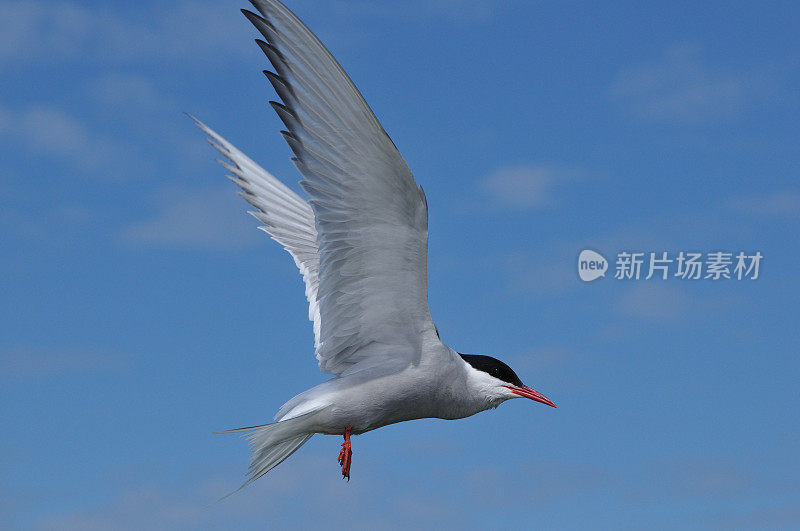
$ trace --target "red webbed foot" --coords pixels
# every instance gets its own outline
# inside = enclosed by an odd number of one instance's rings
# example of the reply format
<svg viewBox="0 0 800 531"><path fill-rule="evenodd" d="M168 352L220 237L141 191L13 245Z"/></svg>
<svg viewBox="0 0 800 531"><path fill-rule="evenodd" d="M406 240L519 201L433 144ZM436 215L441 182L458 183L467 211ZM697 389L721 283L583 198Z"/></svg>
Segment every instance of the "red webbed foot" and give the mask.
<svg viewBox="0 0 800 531"><path fill-rule="evenodd" d="M350 469L352 457L352 452L350 440L351 430L351 426L346 426L344 436L344 441L341 446L343 446L339 454L338 461L342 468L342 472L343 478L346 478L349 482L350 476Z"/></svg>

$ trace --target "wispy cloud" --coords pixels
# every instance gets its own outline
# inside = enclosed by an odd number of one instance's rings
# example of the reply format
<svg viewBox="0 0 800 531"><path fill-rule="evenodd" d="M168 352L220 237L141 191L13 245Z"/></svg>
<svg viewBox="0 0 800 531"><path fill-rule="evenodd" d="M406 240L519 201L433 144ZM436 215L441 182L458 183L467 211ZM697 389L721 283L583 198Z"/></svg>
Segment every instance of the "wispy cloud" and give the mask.
<svg viewBox="0 0 800 531"><path fill-rule="evenodd" d="M489 19L500 3L496 0L418 0L415 7L420 16L449 19L455 22L462 23L466 23L481 22Z"/></svg>
<svg viewBox="0 0 800 531"><path fill-rule="evenodd" d="M123 135L131 145L146 146L148 160L158 157L170 164L177 162L184 168L188 164L201 163L205 166L208 162L208 153L203 142L198 142L197 131L191 125L191 121L182 114L183 104L153 78L130 72L115 72L101 75L86 81L82 91L93 108L86 112L100 123L112 121L114 125L113 135Z"/></svg>
<svg viewBox="0 0 800 531"><path fill-rule="evenodd" d="M710 64L704 59L698 47L685 44L670 48L657 60L652 63L639 65L620 72L610 89L610 94L628 107L635 116L643 120L662 123L695 125L728 121L742 117L751 105L765 99L771 92L768 82L761 73L730 70Z"/></svg>
<svg viewBox="0 0 800 531"><path fill-rule="evenodd" d="M89 529L240 529L263 528L266 521L270 528L289 529L353 529L352 519L347 517L349 507L359 510L359 529L403 529L424 527L432 521L446 521L463 525L462 517L454 513L456 508L446 499L433 501L427 494L425 486L417 489L396 489L397 485L388 485L383 472L362 459L358 480L344 487L329 459L309 455L309 448L304 454L297 454L254 484L218 503L213 503L216 499L236 489L239 484L221 478L218 472L208 473L208 463L200 463L183 486L150 482L135 485L128 481L120 492L112 493L93 505L41 517L34 527L38 529L80 530ZM376 503L365 503L375 491L388 494ZM228 465L226 475L231 476ZM307 500L315 500L310 506Z"/></svg>
<svg viewBox="0 0 800 531"><path fill-rule="evenodd" d="M231 185L191 189L182 189L174 188L163 190L154 198L155 212L150 218L135 223L123 229L119 236L120 240L127 244L147 246L216 249L240 248L255 244L267 236L256 230L259 222L245 214L247 204L235 194L235 187Z"/></svg>
<svg viewBox="0 0 800 531"><path fill-rule="evenodd" d="M668 463L662 463L663 469L654 471L664 476L674 493L678 495L704 497L711 495L728 495L743 490L761 478L751 477L755 475L739 468L736 462L725 462L708 459L693 459L684 458L672 460Z"/></svg>
<svg viewBox="0 0 800 531"><path fill-rule="evenodd" d="M70 164L80 170L96 172L102 170L102 175L107 178L117 177L121 161L132 164L138 159L127 145L115 141L102 134L97 133L82 120L58 107L47 105L33 105L18 109L0 108L0 140L38 157L50 157Z"/></svg>
<svg viewBox="0 0 800 531"><path fill-rule="evenodd" d="M434 20L461 24L481 22L489 19L500 3L494 0L413 0L408 2L400 8L397 4L391 3L383 4L372 2L348 2L348 5L353 12L361 16L369 16L381 18L391 18L396 21L398 17L413 21L427 21Z"/></svg>
<svg viewBox="0 0 800 531"><path fill-rule="evenodd" d="M0 196L0 229L7 244L23 244L16 249L9 245L3 249L11 256L22 256L15 253L25 253L39 246L47 246L53 248L74 248L91 238L96 245L96 235L91 230L96 219L94 213L84 204L70 201L60 205L49 205L45 208L35 208L35 201L23 203L17 197L5 204ZM17 181L24 178L14 176Z"/></svg>
<svg viewBox="0 0 800 531"><path fill-rule="evenodd" d="M136 17L134 13L120 13L104 7L92 8L78 2L35 0L14 0L0 2L3 16L0 20L0 63L31 64L52 63L69 59L80 60L82 64L112 60L116 63L142 60L164 62L189 59L200 65L210 55L224 55L229 58L244 47L240 43L227 37L235 30L241 30L245 23L222 3L209 1L189 1L159 4L156 9L148 10L147 18Z"/></svg>
<svg viewBox="0 0 800 531"><path fill-rule="evenodd" d="M532 349L522 354L510 358L512 363L515 368L528 372L539 374L546 370L551 369L556 366L564 364L569 361L575 361L576 353L567 347L559 345L548 345Z"/></svg>
<svg viewBox="0 0 800 531"><path fill-rule="evenodd" d="M158 88L152 78L130 73L109 73L92 80L87 87L87 94L95 104L99 105L110 111L154 114L175 108L174 102Z"/></svg>
<svg viewBox="0 0 800 531"><path fill-rule="evenodd" d="M640 223L621 226L609 232L597 234L588 233L582 240L570 240L558 239L532 252L520 251L508 257L505 264L509 283L509 289L516 293L549 294L561 293L582 288L586 285L578 278L577 261L580 251L587 248L599 251L611 261L605 279L599 282L613 281L615 251L627 249L666 249L670 247L664 236L655 229L661 223L644 224Z"/></svg>
<svg viewBox="0 0 800 531"><path fill-rule="evenodd" d="M41 0L0 0L3 16L0 20L0 64L28 65L45 64L74 60L84 65L112 61L116 64L144 62L161 64L180 60L183 67L206 65L210 57L243 58L254 49L248 40L229 39L230 35L247 31L248 22L226 3L209 0L189 0L153 4L144 17L141 10L122 12L101 6L93 7L77 1ZM334 17L385 19L395 21L402 19L417 22L437 21L464 24L478 23L489 19L498 6L489 0L415 0L401 7L371 2L333 2L328 11ZM301 14L309 9L321 9L317 2L295 2L293 7Z"/></svg>
<svg viewBox="0 0 800 531"><path fill-rule="evenodd" d="M697 305L687 294L677 288L639 280L639 283L633 286L622 295L615 305L616 312L625 318L633 318L648 321L675 321L695 310Z"/></svg>
<svg viewBox="0 0 800 531"><path fill-rule="evenodd" d="M788 529L800 527L800 509L797 504L789 502L782 506L762 508L750 512L743 516L729 516L723 519L720 527L746 529Z"/></svg>
<svg viewBox="0 0 800 531"><path fill-rule="evenodd" d="M570 169L538 164L521 165L501 167L489 174L481 183L481 187L489 196L495 204L505 207L521 209L544 208L555 203L554 189L562 183L575 177L578 172Z"/></svg>
<svg viewBox="0 0 800 531"><path fill-rule="evenodd" d="M527 253L517 253L509 257L506 262L506 275L509 280L508 289L515 293L525 293L550 294L562 292L578 286L579 281L573 264L578 256L575 250L558 247L547 252L540 251L535 254Z"/></svg>
<svg viewBox="0 0 800 531"><path fill-rule="evenodd" d="M533 462L523 467L514 474L509 474L507 469L496 466L486 466L466 472L463 482L469 489L472 504L495 506L499 504L505 506L524 505L528 507L545 507L550 504L566 499L573 499L608 488L610 477L606 471L599 467L585 465L578 463L569 464L557 463Z"/></svg>
<svg viewBox="0 0 800 531"><path fill-rule="evenodd" d="M27 347L21 346L6 350L0 354L0 378L26 378L68 373L74 373L109 369L118 367L125 361L124 357L117 354L102 353L96 350L90 349L63 348L58 349Z"/></svg>
<svg viewBox="0 0 800 531"><path fill-rule="evenodd" d="M732 199L729 203L729 207L733 210L757 216L769 218L790 219L796 219L800 218L800 192L793 190L782 190L762 195L757 195Z"/></svg>

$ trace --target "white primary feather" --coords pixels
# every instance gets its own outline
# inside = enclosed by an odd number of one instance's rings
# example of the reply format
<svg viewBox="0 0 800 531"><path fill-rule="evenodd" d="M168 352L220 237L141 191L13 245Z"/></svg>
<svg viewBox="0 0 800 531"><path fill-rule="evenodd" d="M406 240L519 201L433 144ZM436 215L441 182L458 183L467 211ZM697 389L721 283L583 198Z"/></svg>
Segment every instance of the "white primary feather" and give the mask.
<svg viewBox="0 0 800 531"><path fill-rule="evenodd" d="M210 128L195 118L190 116L202 131L208 135L210 144L222 154L229 162L219 161L232 174L229 178L242 189L240 195L260 211L250 213L266 225L259 227L269 234L289 252L302 275L305 285L305 292L309 305L309 319L314 323L315 347L318 353L320 346L320 310L317 301L319 262L313 211L308 203Z"/></svg>

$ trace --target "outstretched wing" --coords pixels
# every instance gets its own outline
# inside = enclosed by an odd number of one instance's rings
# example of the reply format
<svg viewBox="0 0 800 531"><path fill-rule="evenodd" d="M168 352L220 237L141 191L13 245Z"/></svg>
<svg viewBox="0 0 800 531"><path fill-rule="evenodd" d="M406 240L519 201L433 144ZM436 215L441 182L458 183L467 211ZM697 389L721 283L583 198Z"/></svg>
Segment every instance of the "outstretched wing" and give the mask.
<svg viewBox="0 0 800 531"><path fill-rule="evenodd" d="M296 156L292 159L303 176L301 185L311 198L306 202L211 129L195 120L227 161L220 161L232 174L231 178L242 190L241 195L259 211L252 214L266 225L262 227L292 255L305 280L310 319L314 322L316 354L322 371L334 374L351 373L376 365L393 371L420 360L422 332L435 330L428 311L426 267L427 239L427 206L422 188L418 188L404 160L350 79L316 37L279 1L252 1L262 16L244 10L246 16L269 42L257 41L278 73L264 72L284 103L270 102L288 129L281 132Z"/></svg>
<svg viewBox="0 0 800 531"><path fill-rule="evenodd" d="M259 211L250 213L265 225L260 228L269 234L290 253L302 275L305 285L305 292L309 305L309 319L313 322L317 355L320 350L320 308L317 302L319 262L319 255L316 242L317 234L314 222L314 214L309 204L281 182L207 126L195 118L190 116L202 131L208 135L209 142L228 161L218 160L231 174L229 178L241 188L240 195Z"/></svg>
<svg viewBox="0 0 800 531"><path fill-rule="evenodd" d="M273 0L250 0L262 16L243 11L266 40L257 42L278 73L264 72L283 102L270 102L287 128L282 134L296 156L292 158L303 177L301 182L314 212L319 261L317 301L321 317L317 355L322 371L338 374L378 363L402 366L415 362L420 355L420 333L433 326L428 309L426 279L427 207L423 191L418 188L407 165L346 73L311 31L280 2Z"/></svg>

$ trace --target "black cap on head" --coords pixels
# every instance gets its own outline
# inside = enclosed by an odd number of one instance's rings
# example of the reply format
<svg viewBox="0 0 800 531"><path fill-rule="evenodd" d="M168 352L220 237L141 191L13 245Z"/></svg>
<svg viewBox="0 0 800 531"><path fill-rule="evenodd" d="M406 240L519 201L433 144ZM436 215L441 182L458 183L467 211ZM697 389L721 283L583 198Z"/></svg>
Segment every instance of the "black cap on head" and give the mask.
<svg viewBox="0 0 800 531"><path fill-rule="evenodd" d="M525 386L522 382L510 367L501 361L489 356L464 354L459 354L462 358L475 369L480 370L502 381L518 387Z"/></svg>

